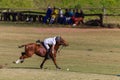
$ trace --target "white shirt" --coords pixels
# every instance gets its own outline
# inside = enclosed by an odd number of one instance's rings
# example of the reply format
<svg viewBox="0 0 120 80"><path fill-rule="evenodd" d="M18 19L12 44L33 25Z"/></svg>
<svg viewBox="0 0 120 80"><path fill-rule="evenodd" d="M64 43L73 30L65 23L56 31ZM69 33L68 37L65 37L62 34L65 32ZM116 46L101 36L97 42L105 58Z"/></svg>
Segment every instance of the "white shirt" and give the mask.
<svg viewBox="0 0 120 80"><path fill-rule="evenodd" d="M48 38L44 40L44 44L47 49L51 48L48 46L50 45L55 45L56 43L56 42L55 38L57 37L52 37L54 38Z"/></svg>
<svg viewBox="0 0 120 80"><path fill-rule="evenodd" d="M56 40L54 39L57 37L52 37L54 38L48 38L44 40L44 42L45 44L54 45L56 44Z"/></svg>
<svg viewBox="0 0 120 80"><path fill-rule="evenodd" d="M63 11L61 9L59 13L61 18L62 16L63 18Z"/></svg>

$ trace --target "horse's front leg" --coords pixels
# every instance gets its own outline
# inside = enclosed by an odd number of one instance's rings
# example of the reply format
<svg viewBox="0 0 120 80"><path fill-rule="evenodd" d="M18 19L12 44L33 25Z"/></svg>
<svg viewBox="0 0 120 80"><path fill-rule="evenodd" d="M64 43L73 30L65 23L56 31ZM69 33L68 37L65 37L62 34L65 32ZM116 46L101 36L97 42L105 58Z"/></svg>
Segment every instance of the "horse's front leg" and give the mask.
<svg viewBox="0 0 120 80"><path fill-rule="evenodd" d="M40 66L41 70L42 69L44 64L47 59L46 56Z"/></svg>
<svg viewBox="0 0 120 80"><path fill-rule="evenodd" d="M51 54L51 56L52 60L55 65L57 69L62 69L57 65L56 60L56 54L54 53L55 54Z"/></svg>

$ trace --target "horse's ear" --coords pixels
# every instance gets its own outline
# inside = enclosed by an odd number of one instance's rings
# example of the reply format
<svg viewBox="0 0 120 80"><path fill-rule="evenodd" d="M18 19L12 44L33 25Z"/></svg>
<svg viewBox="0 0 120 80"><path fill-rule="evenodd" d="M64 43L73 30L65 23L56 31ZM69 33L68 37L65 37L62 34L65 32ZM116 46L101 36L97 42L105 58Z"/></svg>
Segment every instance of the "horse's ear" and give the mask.
<svg viewBox="0 0 120 80"><path fill-rule="evenodd" d="M61 37L60 35L61 40L65 40Z"/></svg>

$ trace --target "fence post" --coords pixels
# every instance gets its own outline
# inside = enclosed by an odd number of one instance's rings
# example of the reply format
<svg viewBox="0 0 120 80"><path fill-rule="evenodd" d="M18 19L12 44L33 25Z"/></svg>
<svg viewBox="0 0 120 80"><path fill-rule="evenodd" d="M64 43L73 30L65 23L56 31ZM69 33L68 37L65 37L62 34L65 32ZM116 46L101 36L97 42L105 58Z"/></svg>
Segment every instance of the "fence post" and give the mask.
<svg viewBox="0 0 120 80"><path fill-rule="evenodd" d="M100 14L100 23L101 21L100 26L103 26L103 14Z"/></svg>
<svg viewBox="0 0 120 80"><path fill-rule="evenodd" d="M104 17L106 14L106 8L104 7L103 6L102 10Z"/></svg>
<svg viewBox="0 0 120 80"><path fill-rule="evenodd" d="M106 13L106 9L103 5L102 12L102 18L101 16L102 22L101 21L102 25L102 27L104 22L102 21L105 19Z"/></svg>

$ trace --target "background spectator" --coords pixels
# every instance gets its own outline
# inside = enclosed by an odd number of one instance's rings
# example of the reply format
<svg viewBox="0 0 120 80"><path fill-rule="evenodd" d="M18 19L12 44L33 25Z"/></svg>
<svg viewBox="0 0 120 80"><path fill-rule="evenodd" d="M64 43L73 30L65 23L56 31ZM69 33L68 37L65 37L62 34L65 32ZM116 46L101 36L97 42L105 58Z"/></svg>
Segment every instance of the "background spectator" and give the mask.
<svg viewBox="0 0 120 80"><path fill-rule="evenodd" d="M61 8L59 8L58 19L59 20L57 20L59 24L63 24L64 19L63 12Z"/></svg>
<svg viewBox="0 0 120 80"><path fill-rule="evenodd" d="M47 16L43 17L43 23L47 23L48 22L46 21L51 19L52 10L50 6L49 6L47 10L46 15Z"/></svg>
<svg viewBox="0 0 120 80"><path fill-rule="evenodd" d="M67 9L65 9L64 18L64 24L68 24L69 19L70 21L69 10Z"/></svg>
<svg viewBox="0 0 120 80"><path fill-rule="evenodd" d="M72 18L73 22L73 26L75 26L79 24L79 23L83 23L81 24L85 23L83 22L84 16L84 14L82 10L80 10L80 13L77 8L75 14Z"/></svg>
<svg viewBox="0 0 120 80"><path fill-rule="evenodd" d="M58 10L54 7L52 11L51 19L50 20L50 24L52 24L56 21L57 23L57 19L56 19L58 16Z"/></svg>

